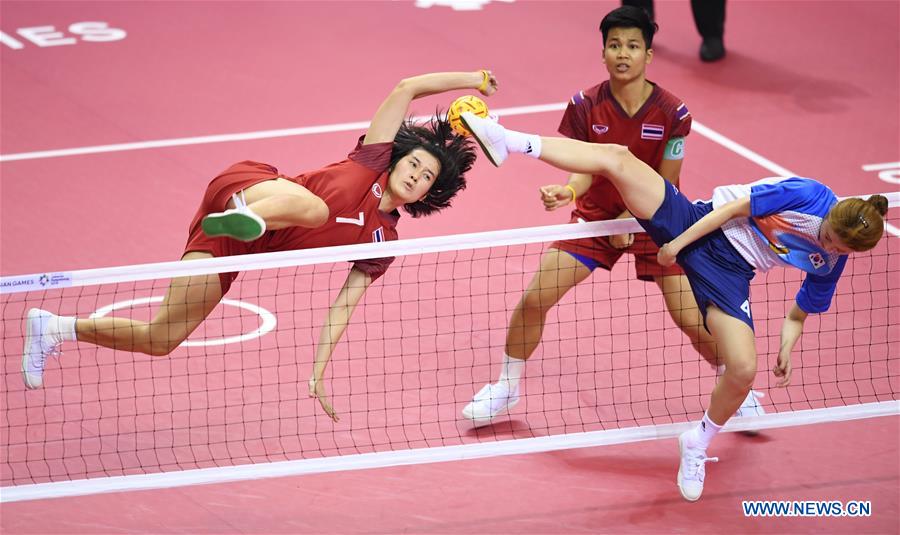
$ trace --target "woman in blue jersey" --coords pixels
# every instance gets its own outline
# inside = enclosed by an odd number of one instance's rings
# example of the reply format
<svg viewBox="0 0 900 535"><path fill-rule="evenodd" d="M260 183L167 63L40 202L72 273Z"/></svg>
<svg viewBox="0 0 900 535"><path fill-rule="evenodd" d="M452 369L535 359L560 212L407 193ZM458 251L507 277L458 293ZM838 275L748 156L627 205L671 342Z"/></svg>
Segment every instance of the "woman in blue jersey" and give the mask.
<svg viewBox="0 0 900 535"><path fill-rule="evenodd" d="M677 482L684 498L695 502L702 494L706 462L718 460L705 457L708 444L748 395L757 371L757 359L749 297L750 283L756 269L765 271L776 265L793 265L808 273L782 326L780 350L774 372L783 387L791 380L791 352L800 336L807 314L827 311L849 253L873 249L883 235L887 198L876 194L865 200L855 198L839 201L830 189L811 178L770 178L749 185L716 187L712 201L691 203L679 190L621 145L591 144L564 138L549 138L507 130L495 122L463 113L463 120L494 164L499 166L511 152L525 153L571 173L600 173L612 180L629 210L660 248L658 259L663 266L678 262L685 271L707 327L716 343L727 370L713 391L708 409L699 425L679 436L681 459Z"/></svg>

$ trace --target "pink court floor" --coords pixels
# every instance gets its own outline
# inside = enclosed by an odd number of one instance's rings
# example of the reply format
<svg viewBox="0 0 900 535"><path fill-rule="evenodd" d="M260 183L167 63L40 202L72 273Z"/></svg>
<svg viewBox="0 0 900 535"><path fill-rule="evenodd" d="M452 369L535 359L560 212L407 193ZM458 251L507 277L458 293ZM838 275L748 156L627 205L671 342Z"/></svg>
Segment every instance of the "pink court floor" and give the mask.
<svg viewBox="0 0 900 535"><path fill-rule="evenodd" d="M600 54L599 20L618 2L468 2L480 9L453 9L464 2L4 2L0 3L0 238L0 272L4 276L170 261L180 257L190 222L209 180L233 161L267 161L290 176L345 158L386 93L403 77L430 71L492 69L501 88L488 102L510 129L554 134L568 97L607 78ZM677 446L672 440L651 440L617 445L480 459L28 501L0 502L3 533L222 532L420 533L769 532L897 533L900 525L900 417L894 416L768 430L753 439L730 432L717 439L702 501L685 503L676 488ZM715 186L781 175L816 177L841 195L895 192L900 182L900 3L880 1L733 1L728 4L725 60L707 65L698 59L699 41L687 1L657 2L658 33L647 77L684 99L694 117L680 187L691 197L707 198ZM233 370L226 363L240 350L227 346L217 353L222 369L191 369L187 359L159 363L136 357L125 365L100 351L83 353L100 364L77 373L160 374L187 404L211 402L189 388L190 373L254 376L249 369L295 369L280 385L293 384L296 406L280 414L294 417L298 444L311 439L344 455L356 447L343 440L393 441L389 378L378 384L378 396L335 398L383 411L384 437L330 423L302 393L314 350L305 345L295 361L265 366L275 339ZM480 156L466 188L451 209L430 218L402 218L400 239L567 223L568 211L544 212L537 187L564 180L564 174L522 157L496 169ZM492 428L471 431L454 416L476 386L493 375L496 355L480 353L476 335L463 382L441 367L438 348L421 347L417 363L433 372L435 390L417 394L419 402L433 406L434 426L402 425L403 439L414 447L455 444L540 436L586 414L584 394L537 401ZM851 394L854 366L813 369L824 393L847 403L899 399L898 305L876 297L861 305L848 290L842 300L881 311L877 341L854 339L855 315L833 315L820 324L836 332L817 338L823 359L878 352L880 367ZM105 412L103 388L122 389L91 376L97 392L25 392L19 379L20 349L4 337L3 352L4 438L3 487L49 480L37 467L9 462L27 437L15 418L65 418L73 406L83 415ZM870 517L751 517L741 510L744 500L871 501ZM580 387L577 377L553 381L566 368L565 354L584 346L557 331L527 389L560 392ZM897 289L897 209L891 209L887 286ZM424 116L448 105L451 94L414 101L412 113ZM26 303L4 303L4 329L16 329ZM265 370L250 392L245 403L264 403ZM507 299L529 282L527 271L508 278ZM865 294L872 284L858 266L851 290ZM794 391L773 389L773 402L794 408ZM444 378L456 385L448 403L438 395ZM697 395L683 413L694 414L707 399ZM769 364L760 364L760 381L772 387ZM64 425L51 431L28 424L28 433L67 433ZM578 315L593 305L573 301L567 313ZM507 317L488 320L501 337ZM137 410L131 430L137 442L142 423ZM178 451L153 466L181 463ZM259 290L244 283L239 299ZM232 415L222 412L222 436ZM333 389L357 387L350 378Z"/></svg>

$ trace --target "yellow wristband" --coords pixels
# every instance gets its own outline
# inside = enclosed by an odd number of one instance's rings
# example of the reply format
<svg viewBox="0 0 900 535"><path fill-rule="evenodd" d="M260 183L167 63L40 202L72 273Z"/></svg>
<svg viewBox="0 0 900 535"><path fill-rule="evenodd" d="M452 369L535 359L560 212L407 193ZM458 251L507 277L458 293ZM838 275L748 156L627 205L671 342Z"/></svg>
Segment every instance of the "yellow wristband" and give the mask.
<svg viewBox="0 0 900 535"><path fill-rule="evenodd" d="M478 92L485 93L488 87L490 79L490 75L488 70L481 70L483 77L482 82L478 88Z"/></svg>
<svg viewBox="0 0 900 535"><path fill-rule="evenodd" d="M575 202L577 195L575 189L569 184L565 184L565 188L572 192L572 202Z"/></svg>

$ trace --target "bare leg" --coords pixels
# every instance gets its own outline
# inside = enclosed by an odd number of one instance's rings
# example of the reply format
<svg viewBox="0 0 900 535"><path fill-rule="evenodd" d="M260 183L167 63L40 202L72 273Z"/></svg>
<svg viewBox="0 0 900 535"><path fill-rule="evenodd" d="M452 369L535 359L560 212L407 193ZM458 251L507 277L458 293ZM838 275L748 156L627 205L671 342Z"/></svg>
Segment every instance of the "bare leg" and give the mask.
<svg viewBox="0 0 900 535"><path fill-rule="evenodd" d="M540 269L534 276L512 315L507 335L505 349L508 356L518 359L527 360L532 354L540 342L547 313L569 290L589 276L591 271L571 255L556 249L551 249L542 257Z"/></svg>
<svg viewBox="0 0 900 535"><path fill-rule="evenodd" d="M757 356L755 346L755 337L751 328L744 322L727 314L718 308L712 305L707 308L707 323L716 341L720 356L726 367L725 372L713 391L707 413L711 421L720 426L725 424L741 405L750 391L757 372Z"/></svg>
<svg viewBox="0 0 900 535"><path fill-rule="evenodd" d="M248 207L257 215L265 221L267 230L276 230L296 226L311 228L319 227L327 221L329 216L329 210L324 201L306 188L288 180L279 178L255 184L243 191ZM227 208L235 208L233 200L229 200Z"/></svg>
<svg viewBox="0 0 900 535"><path fill-rule="evenodd" d="M634 156L626 147L621 145L588 143L565 138L551 137L541 137L542 146L540 159L556 167L570 172L590 174L600 174L608 178L617 188L630 212L636 217L643 219L651 219L665 199L665 181L651 167Z"/></svg>
<svg viewBox="0 0 900 535"><path fill-rule="evenodd" d="M656 277L654 279L662 292L670 315L676 324L689 338L693 346L704 359L714 367L719 365L715 340L703 325L702 316L691 291L687 277L683 275L666 276Z"/></svg>
<svg viewBox="0 0 900 535"><path fill-rule="evenodd" d="M125 318L109 317L76 320L77 340L109 348L161 356L169 354L194 331L220 301L222 297L221 287L218 274L174 278L165 297L150 323ZM184 255L183 260L210 258L210 253L192 252Z"/></svg>

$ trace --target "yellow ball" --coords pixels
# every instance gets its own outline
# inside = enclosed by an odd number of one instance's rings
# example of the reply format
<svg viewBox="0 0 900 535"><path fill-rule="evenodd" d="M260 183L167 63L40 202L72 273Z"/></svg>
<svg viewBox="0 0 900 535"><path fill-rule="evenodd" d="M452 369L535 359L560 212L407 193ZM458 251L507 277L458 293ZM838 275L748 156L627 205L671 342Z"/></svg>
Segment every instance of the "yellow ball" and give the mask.
<svg viewBox="0 0 900 535"><path fill-rule="evenodd" d="M450 106L447 115L447 119L452 129L459 134L463 136L469 136L471 134L462 123L460 116L465 112L470 112L477 116L484 118L488 117L488 108L485 102L476 96L466 95L456 99Z"/></svg>

